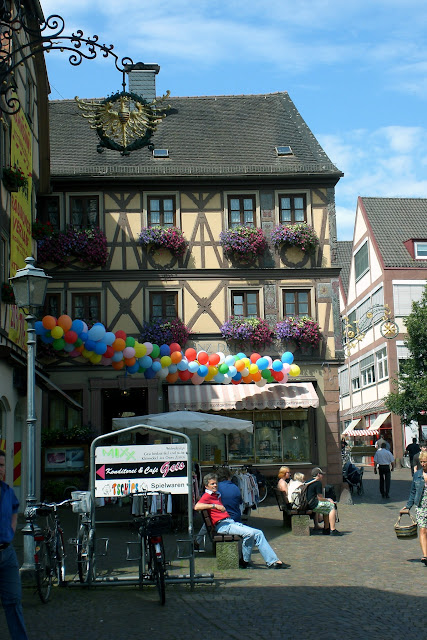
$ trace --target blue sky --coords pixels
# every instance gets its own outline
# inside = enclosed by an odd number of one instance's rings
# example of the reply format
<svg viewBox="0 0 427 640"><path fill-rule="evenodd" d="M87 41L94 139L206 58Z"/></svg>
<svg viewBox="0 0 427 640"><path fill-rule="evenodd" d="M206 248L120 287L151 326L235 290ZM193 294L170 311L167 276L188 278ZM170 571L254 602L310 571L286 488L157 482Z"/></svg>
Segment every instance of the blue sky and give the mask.
<svg viewBox="0 0 427 640"><path fill-rule="evenodd" d="M351 240L358 195L384 197L427 197L427 127L426 123L427 91L427 10L422 0L261 0L251 2L244 0L155 0L129 0L125 3L108 0L40 0L46 17L56 13L65 19L67 35L81 28L86 36L98 35L101 43L112 44L120 58L127 55L135 61L156 62L162 67L156 81L159 95L168 89L176 96L268 93L286 91L329 156L345 174L336 187L338 239ZM115 69L112 59L87 60L73 69L65 53L53 52L46 56L51 87L51 99L101 97L121 88L121 76Z"/></svg>

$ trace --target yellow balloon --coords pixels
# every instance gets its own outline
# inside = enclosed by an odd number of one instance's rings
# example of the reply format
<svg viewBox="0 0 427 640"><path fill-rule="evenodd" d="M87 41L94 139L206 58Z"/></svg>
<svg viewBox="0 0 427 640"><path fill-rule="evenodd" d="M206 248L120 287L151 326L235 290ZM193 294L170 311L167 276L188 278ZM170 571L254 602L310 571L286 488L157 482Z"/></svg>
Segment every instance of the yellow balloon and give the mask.
<svg viewBox="0 0 427 640"><path fill-rule="evenodd" d="M86 359L90 359L91 356L95 354L94 353L93 351L89 351L85 349L82 352L82 356L86 358Z"/></svg>
<svg viewBox="0 0 427 640"><path fill-rule="evenodd" d="M147 349L145 345L137 342L136 341L134 345L135 353L135 357L138 358L143 357L145 354L146 356Z"/></svg>
<svg viewBox="0 0 427 640"><path fill-rule="evenodd" d="M243 363L244 362L246 368L248 368L249 367L251 363L250 359L245 357L245 358L242 359Z"/></svg>
<svg viewBox="0 0 427 640"><path fill-rule="evenodd" d="M294 364L292 364L290 368L289 375L293 377L296 377L300 375L300 368L298 365Z"/></svg>
<svg viewBox="0 0 427 640"><path fill-rule="evenodd" d="M249 365L248 370L249 368L249 373L252 374L252 375L257 373L258 371L258 366L254 363L253 363Z"/></svg>
<svg viewBox="0 0 427 640"><path fill-rule="evenodd" d="M90 356L90 358L89 359L91 363L96 364L97 364L101 361L102 357L102 355L94 353Z"/></svg>
<svg viewBox="0 0 427 640"><path fill-rule="evenodd" d="M218 368L213 366L209 366L208 369L208 373L206 377L205 376L205 381L209 381L213 379L217 374L218 372Z"/></svg>
<svg viewBox="0 0 427 640"><path fill-rule="evenodd" d="M172 362L170 356L162 356L160 360L160 362L162 366L162 368L165 368L170 366Z"/></svg>
<svg viewBox="0 0 427 640"><path fill-rule="evenodd" d="M59 339L63 336L64 332L64 330L59 326L55 326L51 331L51 336L55 339Z"/></svg>

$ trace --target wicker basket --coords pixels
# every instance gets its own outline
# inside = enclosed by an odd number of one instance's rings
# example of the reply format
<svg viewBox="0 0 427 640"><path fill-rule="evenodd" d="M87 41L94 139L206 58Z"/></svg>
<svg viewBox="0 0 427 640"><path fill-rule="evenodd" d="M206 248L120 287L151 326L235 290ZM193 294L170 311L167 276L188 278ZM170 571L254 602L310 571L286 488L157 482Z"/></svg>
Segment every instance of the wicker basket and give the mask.
<svg viewBox="0 0 427 640"><path fill-rule="evenodd" d="M397 521L394 526L395 532L397 537L400 538L410 539L411 538L417 537L417 523L409 512L405 514L400 513ZM400 524L401 519L403 515L408 515L411 521L411 524L405 525Z"/></svg>

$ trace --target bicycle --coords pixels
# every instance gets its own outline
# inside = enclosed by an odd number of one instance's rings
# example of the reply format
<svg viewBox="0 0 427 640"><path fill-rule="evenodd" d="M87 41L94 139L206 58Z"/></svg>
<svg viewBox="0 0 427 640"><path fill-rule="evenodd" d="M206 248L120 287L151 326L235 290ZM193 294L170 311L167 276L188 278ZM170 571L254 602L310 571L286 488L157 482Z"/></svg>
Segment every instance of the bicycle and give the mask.
<svg viewBox="0 0 427 640"><path fill-rule="evenodd" d="M41 503L29 508L28 517L34 541L34 553L36 584L38 595L43 603L47 603L50 597L53 581L57 580L60 586L65 585L65 547L63 530L61 526L57 509L61 506L72 503L72 499L68 499L58 503ZM35 523L35 516L41 516L46 518L46 526L41 530Z"/></svg>
<svg viewBox="0 0 427 640"><path fill-rule="evenodd" d="M147 582L154 583L157 589L161 605L165 605L165 578L167 574L164 546L162 534L168 532L171 528L172 520L170 514L151 514L149 511L148 496L169 495L159 491L156 492L145 491L131 494L132 497L142 497L142 515L135 518L135 522L139 524L138 532L139 540L138 544L140 551L138 558L139 562L139 582L140 588ZM127 559L131 560L136 558L129 558L129 545Z"/></svg>
<svg viewBox="0 0 427 640"><path fill-rule="evenodd" d="M68 541L76 546L77 556L77 564L79 581L82 583L91 583L95 576L95 531L92 527L92 520L91 516L92 506L92 500L90 492L86 491L71 491L73 503L73 512L78 513L79 518L77 532L77 538ZM107 549L107 543L105 553Z"/></svg>

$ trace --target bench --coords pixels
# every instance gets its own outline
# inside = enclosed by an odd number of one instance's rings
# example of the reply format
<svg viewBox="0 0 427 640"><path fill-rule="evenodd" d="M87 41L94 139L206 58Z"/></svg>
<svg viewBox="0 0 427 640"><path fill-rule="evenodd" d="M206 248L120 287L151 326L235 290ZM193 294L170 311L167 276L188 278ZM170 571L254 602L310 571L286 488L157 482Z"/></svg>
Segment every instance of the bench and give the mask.
<svg viewBox="0 0 427 640"><path fill-rule="evenodd" d="M216 557L218 570L237 569L239 568L239 559L240 555L239 548L240 536L233 534L218 534L212 524L207 510L201 510L200 512L204 523L206 527L208 537L212 544L214 554Z"/></svg>
<svg viewBox="0 0 427 640"><path fill-rule="evenodd" d="M310 518L313 514L312 510L304 510L304 511L293 509L285 492L283 492L276 488L274 490L278 506L283 515L283 526L291 528L293 535L302 536L310 535Z"/></svg>

